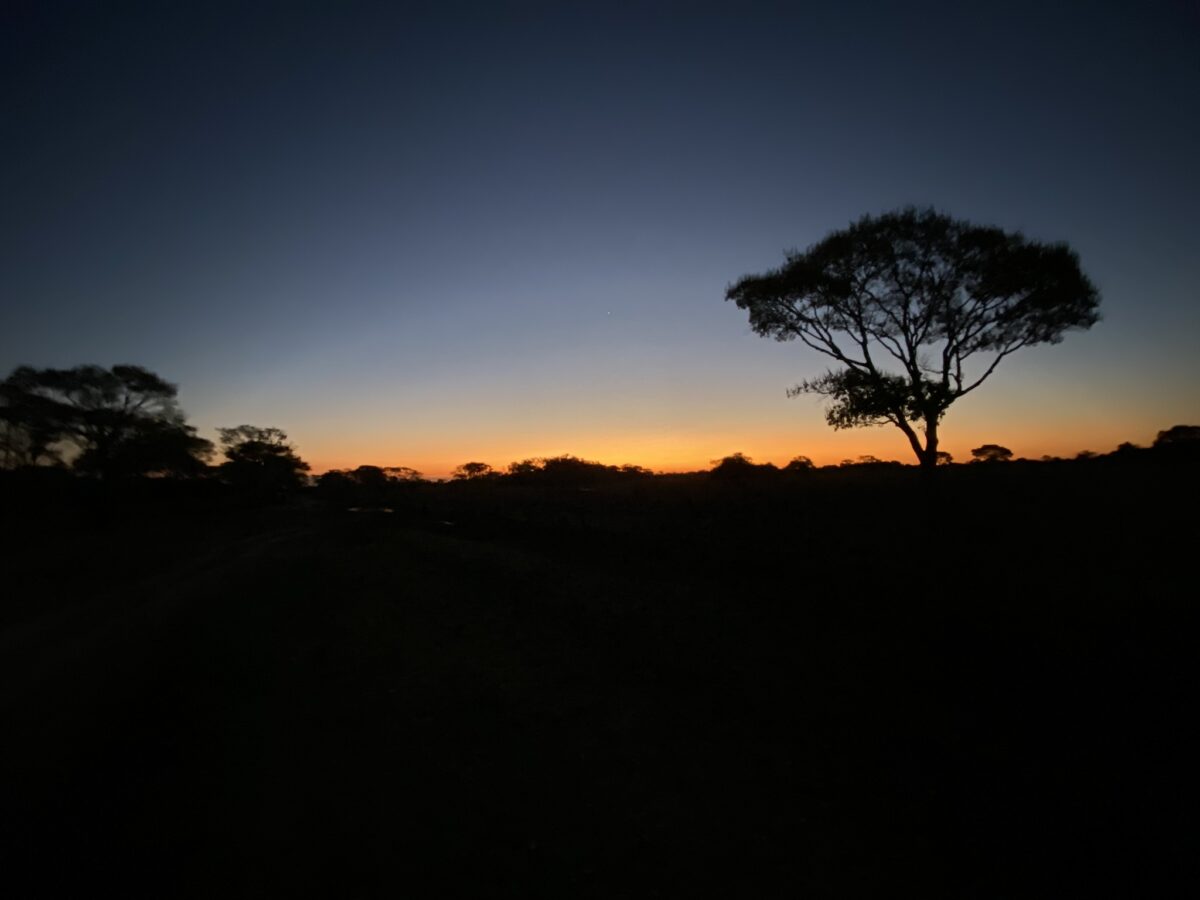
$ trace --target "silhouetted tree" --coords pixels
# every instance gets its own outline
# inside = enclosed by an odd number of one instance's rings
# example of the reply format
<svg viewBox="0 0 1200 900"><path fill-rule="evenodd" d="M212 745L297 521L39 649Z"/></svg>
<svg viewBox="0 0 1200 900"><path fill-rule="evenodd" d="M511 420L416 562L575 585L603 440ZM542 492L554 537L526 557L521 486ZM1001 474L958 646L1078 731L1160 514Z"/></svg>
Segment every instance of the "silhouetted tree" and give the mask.
<svg viewBox="0 0 1200 900"><path fill-rule="evenodd" d="M936 465L941 466L953 465L953 456L948 452L942 451L938 451L937 456Z"/></svg>
<svg viewBox="0 0 1200 900"><path fill-rule="evenodd" d="M320 494L324 499L339 503L350 503L358 486L347 470L329 470L316 477L315 482Z"/></svg>
<svg viewBox="0 0 1200 900"><path fill-rule="evenodd" d="M852 459L848 458L841 461L840 467L868 466L891 465L892 463L878 458L873 455L867 454Z"/></svg>
<svg viewBox="0 0 1200 900"><path fill-rule="evenodd" d="M527 459L510 463L507 468L507 472L510 477L522 478L526 478L537 475L541 471L543 460L536 458L527 458Z"/></svg>
<svg viewBox="0 0 1200 900"><path fill-rule="evenodd" d="M7 469L51 463L58 464L62 461L56 444L65 438L63 419L66 412L58 401L42 396L34 389L34 379L29 377L36 371L22 366L0 384L0 466Z"/></svg>
<svg viewBox="0 0 1200 900"><path fill-rule="evenodd" d="M588 477L607 472L609 468L600 463L582 459L569 454L561 456L546 458L541 461L540 472L544 478L560 482L579 482Z"/></svg>
<svg viewBox="0 0 1200 900"><path fill-rule="evenodd" d="M611 480L626 475L619 467L579 458L569 454L541 459L539 478L549 483L569 487Z"/></svg>
<svg viewBox="0 0 1200 900"><path fill-rule="evenodd" d="M402 483L413 483L425 480L421 472L410 467L400 466L381 467L382 474L383 473L389 484Z"/></svg>
<svg viewBox="0 0 1200 900"><path fill-rule="evenodd" d="M811 472L815 467L811 459L806 456L798 455L791 460L784 466L783 471L787 472L796 473Z"/></svg>
<svg viewBox="0 0 1200 900"><path fill-rule="evenodd" d="M386 488L389 484L391 479L382 467L367 465L360 465L354 470L342 473L358 486L369 489L379 489Z"/></svg>
<svg viewBox="0 0 1200 900"><path fill-rule="evenodd" d="M1200 459L1200 426L1194 425L1177 425L1158 433L1153 444L1154 451L1160 456L1164 456L1175 459Z"/></svg>
<svg viewBox="0 0 1200 900"><path fill-rule="evenodd" d="M937 465L938 425L950 405L982 384L1003 359L1025 346L1059 342L1069 328L1088 328L1098 320L1099 293L1080 268L1077 255L1063 243L1040 244L1013 233L960 221L928 209L910 208L876 217L868 216L801 252L789 253L781 269L744 277L728 289L725 297L747 311L755 332L781 340L796 340L836 361L843 367L797 385L789 394L814 393L830 399L825 418L834 429L891 423L904 433L923 468ZM981 356L973 371L968 361Z"/></svg>
<svg viewBox="0 0 1200 900"><path fill-rule="evenodd" d="M359 486L368 489L382 489L401 483L409 483L421 481L422 477L420 472L409 467L383 467L368 465L361 465L353 470L342 470L337 472Z"/></svg>
<svg viewBox="0 0 1200 900"><path fill-rule="evenodd" d="M131 432L124 440L116 444L102 462L105 472L115 475L165 475L184 477L200 475L208 470L208 459L214 450L211 442L196 436L191 426L177 426L160 423L149 423ZM86 471L92 466L89 453L85 453L76 461L76 467Z"/></svg>
<svg viewBox="0 0 1200 900"><path fill-rule="evenodd" d="M1157 434L1153 445L1159 447L1171 444L1186 443L1191 444L1200 443L1200 425L1176 425Z"/></svg>
<svg viewBox="0 0 1200 900"><path fill-rule="evenodd" d="M650 470L631 465L618 466L582 459L569 454L554 457L542 458L530 458L508 465L508 477L518 481L530 481L561 486L576 486L581 484L623 478L649 476L653 474Z"/></svg>
<svg viewBox="0 0 1200 900"><path fill-rule="evenodd" d="M778 473L778 469L772 463L756 464L751 459L739 451L720 459L712 461L714 467L710 472L710 477L725 480L736 480L756 477Z"/></svg>
<svg viewBox="0 0 1200 900"><path fill-rule="evenodd" d="M408 467L381 467L363 464L352 470L329 470L316 479L319 496L332 505L375 507L393 505L406 491L422 480L420 472Z"/></svg>
<svg viewBox="0 0 1200 900"><path fill-rule="evenodd" d="M57 445L71 445L76 451L72 464L77 470L106 476L152 474L192 474L203 470L213 444L197 436L176 403L177 387L140 366L120 365L107 369L92 364L68 369L37 369L21 366L5 380L1 395L7 457L30 465L57 458Z"/></svg>
<svg viewBox="0 0 1200 900"><path fill-rule="evenodd" d="M457 467L452 473L453 480L471 480L492 477L495 473L493 469L489 464L481 462L467 462Z"/></svg>
<svg viewBox="0 0 1200 900"><path fill-rule="evenodd" d="M986 462L991 463L1008 461L1012 459L1014 453L1009 448L994 444L986 444L971 450L971 454L974 462Z"/></svg>
<svg viewBox="0 0 1200 900"><path fill-rule="evenodd" d="M1104 455L1105 459L1124 465L1139 463L1154 457L1155 451L1142 447L1131 442L1122 442L1111 453Z"/></svg>
<svg viewBox="0 0 1200 900"><path fill-rule="evenodd" d="M304 483L304 473L310 469L309 465L298 457L283 431L277 428L242 425L218 429L223 452L227 460L220 467L221 474L230 484L259 495L278 495L299 487Z"/></svg>

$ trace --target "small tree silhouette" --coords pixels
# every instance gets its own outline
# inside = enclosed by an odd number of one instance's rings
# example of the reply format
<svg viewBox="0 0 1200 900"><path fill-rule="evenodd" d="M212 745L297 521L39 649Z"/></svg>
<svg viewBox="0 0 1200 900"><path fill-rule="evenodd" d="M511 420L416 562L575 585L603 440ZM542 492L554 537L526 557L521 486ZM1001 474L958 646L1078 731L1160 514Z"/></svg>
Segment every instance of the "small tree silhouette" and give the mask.
<svg viewBox="0 0 1200 900"><path fill-rule="evenodd" d="M809 457L802 455L798 455L791 460L783 467L783 471L791 473L803 473L810 472L816 467Z"/></svg>
<svg viewBox="0 0 1200 900"><path fill-rule="evenodd" d="M485 478L495 475L493 468L489 464L481 462L468 462L458 466L452 473L453 480L472 480Z"/></svg>
<svg viewBox="0 0 1200 900"><path fill-rule="evenodd" d="M249 492L261 495L279 495L300 487L304 482L304 474L310 469L309 465L298 457L283 431L277 428L240 425L218 429L222 448L227 461L220 466L221 474L229 483Z"/></svg>
<svg viewBox="0 0 1200 900"><path fill-rule="evenodd" d="M710 472L710 477L718 479L733 480L749 478L777 473L779 471L772 463L758 464L741 452L736 452L721 459L712 461L714 467Z"/></svg>
<svg viewBox="0 0 1200 900"><path fill-rule="evenodd" d="M1011 460L1013 453L1009 448L996 444L986 444L971 450L971 454L975 462L995 463L1000 462L1005 462Z"/></svg>

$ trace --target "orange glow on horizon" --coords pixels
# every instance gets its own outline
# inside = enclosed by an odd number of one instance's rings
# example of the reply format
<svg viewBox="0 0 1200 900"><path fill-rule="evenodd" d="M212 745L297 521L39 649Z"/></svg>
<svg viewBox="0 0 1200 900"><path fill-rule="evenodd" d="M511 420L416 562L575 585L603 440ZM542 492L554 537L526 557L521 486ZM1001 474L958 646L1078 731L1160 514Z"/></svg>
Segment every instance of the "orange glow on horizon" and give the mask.
<svg viewBox="0 0 1200 900"><path fill-rule="evenodd" d="M798 455L808 456L819 467L866 455L915 465L915 455L899 430L879 428L805 435L791 433L755 434L714 433L697 435L579 435L578 440L492 440L470 452L443 442L428 441L408 445L389 439L356 446L343 442L295 441L301 456L311 462L313 474L365 465L411 467L431 479L449 478L455 467L469 461L485 462L501 472L513 461L569 455L609 465L637 464L660 474L708 470L721 457L740 451L756 462L782 466ZM1070 458L1084 449L1106 454L1128 439L1147 447L1154 437L1105 423L1093 428L1081 428L1069 436L1034 432L995 434L946 430L941 445L958 462L969 462L971 449L985 443L1000 443L1011 448L1017 458L1039 459L1044 455Z"/></svg>

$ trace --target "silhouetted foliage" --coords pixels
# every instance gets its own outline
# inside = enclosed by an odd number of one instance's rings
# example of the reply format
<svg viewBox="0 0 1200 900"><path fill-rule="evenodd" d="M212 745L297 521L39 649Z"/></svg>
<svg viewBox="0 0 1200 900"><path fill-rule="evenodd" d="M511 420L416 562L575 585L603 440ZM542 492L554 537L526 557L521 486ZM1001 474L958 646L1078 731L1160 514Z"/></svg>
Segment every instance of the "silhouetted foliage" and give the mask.
<svg viewBox="0 0 1200 900"><path fill-rule="evenodd" d="M177 387L140 366L120 365L107 369L91 364L68 369L20 367L7 378L0 393L0 414L4 423L4 454L6 465L34 465L59 459L59 445L75 449L72 464L76 470L108 477L151 474L190 475L204 470L213 444L197 436L176 403Z"/></svg>
<svg viewBox="0 0 1200 900"><path fill-rule="evenodd" d="M1013 451L1006 447L996 444L986 444L971 450L973 461L990 463L1010 461L1013 456Z"/></svg>
<svg viewBox="0 0 1200 900"><path fill-rule="evenodd" d="M333 506L369 508L393 507L401 497L411 491L414 486L424 483L420 472L408 467L383 467L364 465L351 470L329 470L316 479L318 494L323 500Z"/></svg>
<svg viewBox="0 0 1200 900"><path fill-rule="evenodd" d="M1200 425L1177 425L1158 433L1153 444L1153 450L1159 458L1174 461L1200 461Z"/></svg>
<svg viewBox="0 0 1200 900"><path fill-rule="evenodd" d="M381 471L389 484L402 483L409 483L422 482L424 478L421 472L410 467L400 466L392 466L390 467L382 467Z"/></svg>
<svg viewBox="0 0 1200 900"><path fill-rule="evenodd" d="M531 458L511 463L507 469L509 480L564 486L577 486L591 483L651 476L650 470L634 465L615 466L582 459L569 454L555 457L543 458Z"/></svg>
<svg viewBox="0 0 1200 900"><path fill-rule="evenodd" d="M1059 342L1068 329L1089 327L1098 320L1099 293L1080 269L1077 255L1063 243L1040 244L1015 233L955 220L929 209L910 208L876 217L868 216L801 252L788 253L784 266L764 274L744 277L728 289L725 297L747 311L754 331L779 340L797 340L840 363L842 368L799 383L790 394L813 393L829 398L826 420L837 429L891 423L903 431L923 468L937 465L938 425L951 403L983 384L1003 359L1025 346ZM971 372L968 360L982 355L979 367Z"/></svg>
<svg viewBox="0 0 1200 900"><path fill-rule="evenodd" d="M953 464L953 456L948 452L942 451L938 451L937 455L936 464L939 466L947 466Z"/></svg>
<svg viewBox="0 0 1200 900"><path fill-rule="evenodd" d="M262 496L278 496L303 485L309 465L298 457L283 431L277 428L242 425L218 429L223 452L227 460L220 467L222 477L232 485L248 492Z"/></svg>
<svg viewBox="0 0 1200 900"><path fill-rule="evenodd" d="M1113 451L1105 456L1105 459L1124 465L1141 464L1155 457L1155 451L1139 446L1131 442L1123 442Z"/></svg>
<svg viewBox="0 0 1200 900"><path fill-rule="evenodd" d="M524 460L511 462L507 468L507 475L520 478L533 476L538 474L541 470L541 460L534 458L529 458Z"/></svg>
<svg viewBox="0 0 1200 900"><path fill-rule="evenodd" d="M1153 446L1157 448L1182 444L1189 445L1200 445L1200 426L1194 425L1176 425L1157 434Z"/></svg>
<svg viewBox="0 0 1200 900"><path fill-rule="evenodd" d="M840 463L840 467L901 467L902 464L894 460L883 460L876 457L874 455L866 454L853 459L845 459Z"/></svg>
<svg viewBox="0 0 1200 900"><path fill-rule="evenodd" d="M57 401L41 395L36 391L32 374L34 370L22 366L0 384L0 465L7 469L29 466L62 463L61 456L55 444L64 439L63 417L64 411Z"/></svg>
<svg viewBox="0 0 1200 900"><path fill-rule="evenodd" d="M489 464L481 462L467 462L457 467L452 473L453 480L472 480L493 477L496 473Z"/></svg>
<svg viewBox="0 0 1200 900"><path fill-rule="evenodd" d="M168 475L181 477L196 476L208 471L207 459L212 455L212 442L197 437L190 426L179 427L162 423L148 423L132 431L127 437L115 445L101 463L104 472L116 475ZM76 467L85 471L91 468L92 459L86 452L76 461Z"/></svg>
<svg viewBox="0 0 1200 900"><path fill-rule="evenodd" d="M588 476L604 475L613 472L612 468L599 463L585 460L569 455L565 455L557 457L543 459L540 469L541 476L546 479L563 482L579 481Z"/></svg>
<svg viewBox="0 0 1200 900"><path fill-rule="evenodd" d="M352 470L333 470L324 474L342 476L358 486L369 489L382 489L400 483L410 483L422 481L422 477L420 472L409 467L381 467L369 465L362 465Z"/></svg>
<svg viewBox="0 0 1200 900"><path fill-rule="evenodd" d="M811 472L815 469L815 465L808 456L798 455L788 462L783 468L783 472L796 473L807 473Z"/></svg>
<svg viewBox="0 0 1200 900"><path fill-rule="evenodd" d="M727 480L736 480L761 477L765 475L777 474L779 470L772 463L756 464L742 452L737 452L713 462L714 468L709 472L712 478Z"/></svg>

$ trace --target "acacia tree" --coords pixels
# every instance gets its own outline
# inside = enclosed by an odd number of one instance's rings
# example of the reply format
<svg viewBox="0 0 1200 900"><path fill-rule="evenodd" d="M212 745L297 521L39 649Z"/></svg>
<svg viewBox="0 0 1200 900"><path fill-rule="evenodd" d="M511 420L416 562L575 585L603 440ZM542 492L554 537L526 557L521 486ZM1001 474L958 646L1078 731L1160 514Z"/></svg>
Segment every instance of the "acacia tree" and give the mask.
<svg viewBox="0 0 1200 900"><path fill-rule="evenodd" d="M972 449L971 454L974 461L987 463L1006 462L1011 460L1013 456L1013 451L1006 447L995 444L985 444L977 448Z"/></svg>
<svg viewBox="0 0 1200 900"><path fill-rule="evenodd" d="M1099 292L1081 270L1077 254L1063 243L1040 244L1015 233L954 219L930 209L907 208L875 217L867 216L803 251L789 253L783 266L762 275L747 275L727 289L726 298L749 312L750 325L759 334L783 341L796 339L842 365L792 388L788 395L811 393L828 398L826 420L836 429L891 423L903 432L923 468L932 469L938 462L939 424L951 404L980 386L1004 359L1023 347L1061 341L1066 330L1088 328L1098 320Z"/></svg>
<svg viewBox="0 0 1200 900"><path fill-rule="evenodd" d="M452 478L459 481L483 479L492 477L495 473L493 469L489 464L472 460L457 467L452 473Z"/></svg>
<svg viewBox="0 0 1200 900"><path fill-rule="evenodd" d="M20 367L0 384L0 467L8 469L45 464L62 464L62 459L57 445L65 439L67 415L59 402L38 392L35 377L36 371L27 367Z"/></svg>
<svg viewBox="0 0 1200 900"><path fill-rule="evenodd" d="M309 465L297 456L284 431L278 428L240 425L232 427L218 428L222 450L227 460L219 466L222 474L228 482L245 491L265 495L282 494L301 486Z"/></svg>
<svg viewBox="0 0 1200 900"><path fill-rule="evenodd" d="M155 473L180 475L201 472L213 448L210 442L197 436L177 404L177 387L138 365L115 365L109 370L93 364L66 369L17 367L0 386L0 418L4 423L4 457L7 465L31 465L58 460L60 446L76 451L72 463L76 470L109 477Z"/></svg>

